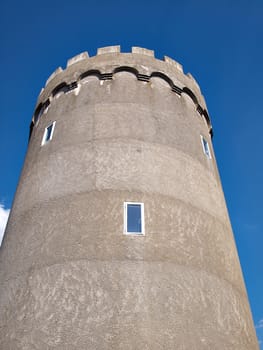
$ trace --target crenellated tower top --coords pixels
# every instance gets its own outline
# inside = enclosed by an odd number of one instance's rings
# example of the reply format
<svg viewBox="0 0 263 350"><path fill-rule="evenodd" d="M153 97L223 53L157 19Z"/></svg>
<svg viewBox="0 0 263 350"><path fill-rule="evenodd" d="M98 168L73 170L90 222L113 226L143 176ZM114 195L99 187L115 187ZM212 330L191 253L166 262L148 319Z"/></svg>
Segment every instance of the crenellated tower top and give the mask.
<svg viewBox="0 0 263 350"><path fill-rule="evenodd" d="M110 46L98 48L96 56L90 57L87 51L77 55L68 60L65 70L60 67L55 70L46 81L45 87L41 90L34 113L31 125L32 129L40 117L47 109L56 95L62 93L66 93L81 86L83 79L89 76L96 76L100 81L113 80L115 74L122 71L130 72L135 75L138 80L149 84L154 76L164 80L170 88L172 93L179 95L186 94L190 97L197 111L206 121L209 131L212 137L212 128L206 105L198 84L190 73L184 74L182 65L168 56L164 56L163 60L156 59L153 50L139 47L132 47L131 53L122 53L119 46Z"/></svg>

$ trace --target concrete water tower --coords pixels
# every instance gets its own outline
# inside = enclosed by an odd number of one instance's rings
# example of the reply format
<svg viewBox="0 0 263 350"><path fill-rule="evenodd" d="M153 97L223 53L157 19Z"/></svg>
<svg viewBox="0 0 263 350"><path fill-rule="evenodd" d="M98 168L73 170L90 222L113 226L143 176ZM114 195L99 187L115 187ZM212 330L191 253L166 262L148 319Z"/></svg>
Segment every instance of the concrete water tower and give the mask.
<svg viewBox="0 0 263 350"><path fill-rule="evenodd" d="M191 75L185 75L180 64L168 57L162 61L154 58L153 51L136 47L132 47L132 53L120 53L119 46L99 48L95 58L83 53L69 60L66 69L59 68L51 76L39 96L31 126L31 135L26 158L0 254L0 348L4 350L28 349L129 350L191 350L195 349L224 350L250 350L258 348L247 297L211 142L212 130L204 99L196 82Z"/></svg>

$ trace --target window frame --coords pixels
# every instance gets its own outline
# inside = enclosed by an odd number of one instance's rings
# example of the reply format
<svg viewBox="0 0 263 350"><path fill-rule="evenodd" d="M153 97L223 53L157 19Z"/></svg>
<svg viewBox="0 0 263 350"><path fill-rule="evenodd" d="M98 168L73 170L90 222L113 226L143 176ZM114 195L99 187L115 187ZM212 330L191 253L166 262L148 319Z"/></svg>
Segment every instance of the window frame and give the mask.
<svg viewBox="0 0 263 350"><path fill-rule="evenodd" d="M42 146L48 143L52 140L54 132L56 121L54 121L48 125L45 129L42 140L41 146ZM46 137L47 139L48 128L51 127L52 127L49 139L47 141Z"/></svg>
<svg viewBox="0 0 263 350"><path fill-rule="evenodd" d="M204 136L202 135L200 135L201 139L202 146L203 150L203 152L207 158L212 159L212 157L209 143L208 142ZM207 145L207 150L206 148Z"/></svg>
<svg viewBox="0 0 263 350"><path fill-rule="evenodd" d="M140 202L124 202L124 206L123 204L124 210L124 229L123 234L126 235L144 236L145 234L145 226L144 207L144 203ZM141 224L141 231L139 232L129 232L128 229L128 206L130 205L140 205Z"/></svg>

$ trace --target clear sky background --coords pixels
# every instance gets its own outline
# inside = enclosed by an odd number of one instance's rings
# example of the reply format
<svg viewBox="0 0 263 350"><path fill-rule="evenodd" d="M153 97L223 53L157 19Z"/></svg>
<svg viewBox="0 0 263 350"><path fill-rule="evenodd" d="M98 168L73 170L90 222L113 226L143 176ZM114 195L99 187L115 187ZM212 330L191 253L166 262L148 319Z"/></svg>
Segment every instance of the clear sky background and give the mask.
<svg viewBox="0 0 263 350"><path fill-rule="evenodd" d="M92 0L54 0L38 1L2 0L0 6L0 71L1 77L0 94L0 232L3 226L13 199L27 146L28 129L38 95L47 78L59 66L65 67L68 58L87 50L91 56L95 55L97 47L120 44L123 52L129 52L132 46L139 46L155 50L157 59L167 55L172 57L183 65L185 73L191 72L200 85L206 100L214 131L213 143L245 279L258 337L263 343L263 261L262 256L263 238L262 234L263 224L263 164L262 160L263 140L262 86L263 82L263 0L196 1L166 0L159 1L153 0Z"/></svg>

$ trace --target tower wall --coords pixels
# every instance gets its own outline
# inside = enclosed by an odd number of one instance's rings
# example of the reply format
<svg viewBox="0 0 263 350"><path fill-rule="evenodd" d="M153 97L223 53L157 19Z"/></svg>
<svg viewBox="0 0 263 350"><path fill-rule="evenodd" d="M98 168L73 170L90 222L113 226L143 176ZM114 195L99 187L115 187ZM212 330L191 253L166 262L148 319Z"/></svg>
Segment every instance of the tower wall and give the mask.
<svg viewBox="0 0 263 350"><path fill-rule="evenodd" d="M181 65L166 56L164 61L155 59L152 51L134 47L131 53L119 53L119 47L100 48L96 56L90 57L85 53L69 60L66 70L59 68L48 80L39 97L31 126L31 136L27 154L0 255L0 349L101 349L152 349L185 349L242 350L258 349L245 288L211 143L211 126L205 103L198 86L192 76L184 74ZM124 235L123 202L143 202L145 210L145 235ZM52 141L42 145L45 128L56 120ZM207 140L211 153L211 160L202 150L201 135Z"/></svg>

